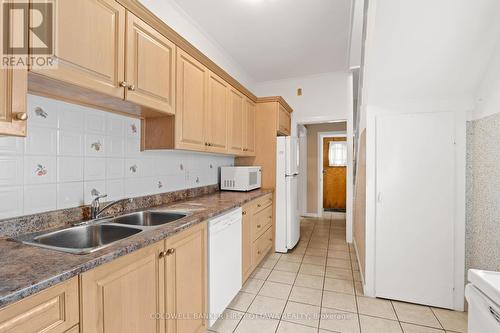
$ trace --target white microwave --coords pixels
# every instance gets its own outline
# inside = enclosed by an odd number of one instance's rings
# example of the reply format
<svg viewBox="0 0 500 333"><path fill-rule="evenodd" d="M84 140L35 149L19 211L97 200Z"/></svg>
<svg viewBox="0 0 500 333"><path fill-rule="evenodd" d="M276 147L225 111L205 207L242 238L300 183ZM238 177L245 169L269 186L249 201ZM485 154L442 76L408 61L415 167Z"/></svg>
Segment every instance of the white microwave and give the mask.
<svg viewBox="0 0 500 333"><path fill-rule="evenodd" d="M261 187L261 166L241 167L221 167L221 190L236 191L250 191Z"/></svg>

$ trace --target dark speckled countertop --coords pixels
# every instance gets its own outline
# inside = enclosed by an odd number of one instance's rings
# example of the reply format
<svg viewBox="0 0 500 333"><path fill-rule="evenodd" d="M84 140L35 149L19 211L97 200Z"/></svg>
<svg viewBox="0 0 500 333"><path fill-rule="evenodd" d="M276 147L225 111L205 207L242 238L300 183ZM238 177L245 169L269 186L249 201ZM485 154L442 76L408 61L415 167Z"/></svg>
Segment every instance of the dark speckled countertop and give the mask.
<svg viewBox="0 0 500 333"><path fill-rule="evenodd" d="M192 214L182 219L151 230L146 231L117 242L111 246L87 255L78 255L55 251L22 244L6 238L0 239L0 308L52 286L86 271L163 239L189 227L232 209L240 206L247 202L271 192L271 190L261 189L248 192L219 192L172 203L167 205L150 207L154 209L167 208L193 212Z"/></svg>

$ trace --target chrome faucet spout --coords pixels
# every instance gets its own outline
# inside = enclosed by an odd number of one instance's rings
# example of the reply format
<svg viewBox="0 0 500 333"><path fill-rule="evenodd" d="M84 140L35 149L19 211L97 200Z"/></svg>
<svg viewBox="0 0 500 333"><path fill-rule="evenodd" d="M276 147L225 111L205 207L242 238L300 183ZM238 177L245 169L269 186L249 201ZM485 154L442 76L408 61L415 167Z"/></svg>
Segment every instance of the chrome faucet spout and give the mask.
<svg viewBox="0 0 500 333"><path fill-rule="evenodd" d="M105 211L114 206L120 203L125 202L132 202L132 199L130 198L121 199L110 203L105 206L101 209L100 206L99 199L107 197L107 195L100 195L95 198L92 202L91 207L91 220L96 219L100 217Z"/></svg>

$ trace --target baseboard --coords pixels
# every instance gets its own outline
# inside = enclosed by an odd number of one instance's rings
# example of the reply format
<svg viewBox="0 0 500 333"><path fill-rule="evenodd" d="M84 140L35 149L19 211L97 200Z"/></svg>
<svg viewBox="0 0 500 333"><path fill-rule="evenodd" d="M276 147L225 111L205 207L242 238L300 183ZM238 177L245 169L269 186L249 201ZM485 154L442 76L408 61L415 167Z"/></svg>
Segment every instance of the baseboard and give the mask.
<svg viewBox="0 0 500 333"><path fill-rule="evenodd" d="M315 213L304 213L300 216L305 217L313 217L315 218L320 217L319 214Z"/></svg>

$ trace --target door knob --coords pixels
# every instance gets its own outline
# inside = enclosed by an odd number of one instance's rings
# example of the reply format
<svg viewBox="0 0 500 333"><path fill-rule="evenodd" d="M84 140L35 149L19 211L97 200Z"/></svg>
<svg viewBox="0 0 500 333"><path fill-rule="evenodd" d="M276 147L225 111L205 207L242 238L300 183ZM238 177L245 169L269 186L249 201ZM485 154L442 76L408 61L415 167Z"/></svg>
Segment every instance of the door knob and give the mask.
<svg viewBox="0 0 500 333"><path fill-rule="evenodd" d="M15 114L15 118L16 120L25 121L28 119L28 116L26 112L21 112L23 113L17 113Z"/></svg>

